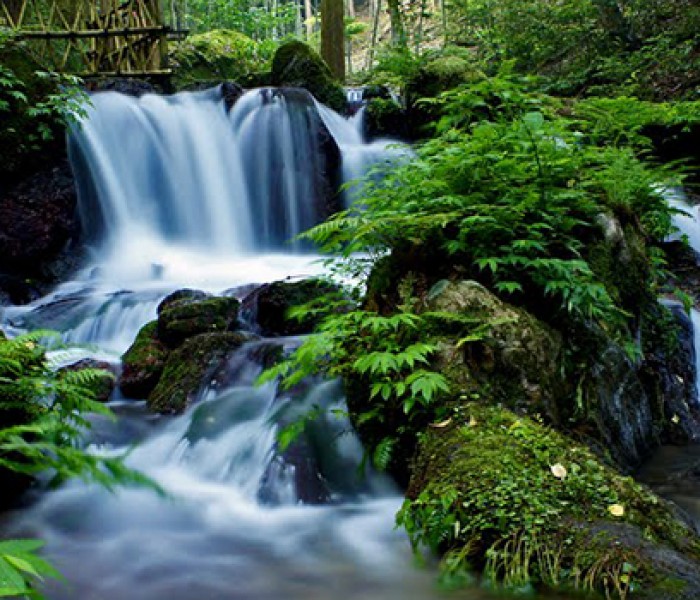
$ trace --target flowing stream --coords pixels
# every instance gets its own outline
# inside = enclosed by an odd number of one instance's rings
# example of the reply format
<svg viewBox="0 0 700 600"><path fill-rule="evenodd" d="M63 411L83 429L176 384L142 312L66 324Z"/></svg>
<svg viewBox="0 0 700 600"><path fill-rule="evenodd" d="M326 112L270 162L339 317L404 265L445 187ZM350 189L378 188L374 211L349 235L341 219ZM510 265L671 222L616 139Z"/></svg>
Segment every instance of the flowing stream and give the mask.
<svg viewBox="0 0 700 600"><path fill-rule="evenodd" d="M111 494L96 486L74 482L52 491L36 491L28 505L4 516L3 535L39 537L47 541L46 554L66 576L68 583L48 583L49 599L110 600L272 599L289 598L425 599L439 597L433 571L415 569L406 536L393 528L394 515L401 503L400 493L384 476L361 470L362 448L342 414L344 398L337 382L308 382L291 396L270 385L253 387L266 346L298 344L294 338L254 341L237 350L212 381L204 382L197 403L181 416L167 418L147 413L144 402L124 399L115 391L111 404L118 417L116 424L98 419L88 441L93 452L119 453L132 448L127 464L155 478L170 495L164 498L144 489L123 489ZM116 364L142 325L155 317L158 301L177 288L188 287L243 297L253 285L290 276L309 276L322 270L313 255L286 241L326 216L340 181L358 177L373 164L400 156L384 142L365 144L359 130L362 116L348 121L296 91L258 90L247 92L228 112L219 89L164 97L149 94L139 99L109 92L94 95L86 118L69 138L70 154L79 189L81 216L91 244L92 260L76 277L33 305L5 309L2 328L11 333L40 327L58 330L82 348L56 358L69 363L87 354ZM278 450L275 433L306 405L332 409L284 453ZM480 598L482 592L471 590L463 597ZM332 166L334 150L341 163Z"/></svg>

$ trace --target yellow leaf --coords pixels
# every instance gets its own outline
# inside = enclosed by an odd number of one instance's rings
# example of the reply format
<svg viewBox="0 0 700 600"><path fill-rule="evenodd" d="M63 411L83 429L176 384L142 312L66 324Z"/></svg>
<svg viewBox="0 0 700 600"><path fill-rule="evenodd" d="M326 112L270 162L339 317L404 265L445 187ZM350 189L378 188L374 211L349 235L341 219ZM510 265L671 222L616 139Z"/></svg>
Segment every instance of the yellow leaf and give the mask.
<svg viewBox="0 0 700 600"><path fill-rule="evenodd" d="M625 510L623 506L619 504L613 504L608 507L609 512L614 516L616 517L620 517L624 516L625 512Z"/></svg>
<svg viewBox="0 0 700 600"><path fill-rule="evenodd" d="M478 423L476 419L472 416L471 415L469 422L469 426L471 427L475 427L477 424Z"/></svg>
<svg viewBox="0 0 700 600"><path fill-rule="evenodd" d="M447 426L451 423L452 420L453 419L449 418L441 422L431 424L432 427L437 428L443 428Z"/></svg>
<svg viewBox="0 0 700 600"><path fill-rule="evenodd" d="M563 481L567 476L567 470L562 464L558 463L557 464L551 465L550 469L553 475L557 478Z"/></svg>

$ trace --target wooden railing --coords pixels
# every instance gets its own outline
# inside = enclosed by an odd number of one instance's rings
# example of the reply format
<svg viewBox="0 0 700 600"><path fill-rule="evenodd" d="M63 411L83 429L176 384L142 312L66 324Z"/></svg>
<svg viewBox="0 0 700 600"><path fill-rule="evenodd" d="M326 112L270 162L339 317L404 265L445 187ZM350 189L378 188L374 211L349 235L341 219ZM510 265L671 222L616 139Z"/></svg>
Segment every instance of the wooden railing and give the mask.
<svg viewBox="0 0 700 600"><path fill-rule="evenodd" d="M168 35L172 33L170 27L164 24L161 0L0 0L0 26L13 30L18 37L26 41L26 46L33 57L48 70L78 74L82 76L154 76L170 74L167 64L167 51Z"/></svg>

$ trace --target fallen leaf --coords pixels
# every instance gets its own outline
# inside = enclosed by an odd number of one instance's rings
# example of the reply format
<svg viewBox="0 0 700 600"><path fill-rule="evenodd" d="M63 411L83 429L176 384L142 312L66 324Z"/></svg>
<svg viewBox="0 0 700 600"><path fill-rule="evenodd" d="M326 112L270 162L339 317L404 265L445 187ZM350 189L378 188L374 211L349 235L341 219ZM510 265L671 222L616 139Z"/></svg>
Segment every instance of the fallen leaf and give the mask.
<svg viewBox="0 0 700 600"><path fill-rule="evenodd" d="M567 470L562 464L558 463L551 466L550 465L550 469L553 475L557 478L563 481L567 476Z"/></svg>
<svg viewBox="0 0 700 600"><path fill-rule="evenodd" d="M620 517L624 516L625 512L625 510L623 506L619 504L613 504L608 507L609 512L614 516L616 517Z"/></svg>
<svg viewBox="0 0 700 600"><path fill-rule="evenodd" d="M452 420L453 419L449 418L441 422L431 424L432 427L437 428L443 428L447 426L451 423Z"/></svg>

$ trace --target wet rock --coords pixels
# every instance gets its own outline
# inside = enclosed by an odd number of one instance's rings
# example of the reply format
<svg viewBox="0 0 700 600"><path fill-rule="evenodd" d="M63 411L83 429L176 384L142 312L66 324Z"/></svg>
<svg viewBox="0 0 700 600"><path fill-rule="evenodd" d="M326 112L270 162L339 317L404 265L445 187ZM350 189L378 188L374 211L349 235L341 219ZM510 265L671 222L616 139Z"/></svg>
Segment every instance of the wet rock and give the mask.
<svg viewBox="0 0 700 600"><path fill-rule="evenodd" d="M92 359L84 359L60 369L61 372L81 371L87 369L98 369L105 372L104 376L100 377L98 382L93 386L95 394L95 399L100 402L107 402L109 399L115 387L116 376L117 374L116 369L109 363Z"/></svg>
<svg viewBox="0 0 700 600"><path fill-rule="evenodd" d="M219 87L220 94L224 101L227 111L229 111L244 93L244 90L238 83L230 81L221 82L220 80L213 80L211 81L203 81L183 86L179 91L186 91L191 92L208 90L215 87Z"/></svg>
<svg viewBox="0 0 700 600"><path fill-rule="evenodd" d="M174 300L172 294L162 302L158 310L158 338L167 345L171 347L177 347L186 339L202 333L224 332L235 327L237 323L238 313L240 303L236 298L228 297L203 297L196 295L184 296Z"/></svg>
<svg viewBox="0 0 700 600"><path fill-rule="evenodd" d="M661 331L651 330L654 339L651 350L646 352L640 374L643 383L650 397L658 399L660 405L655 416L662 443L685 444L697 441L700 437L700 398L698 398L696 365L696 351L694 341L694 329L690 317L679 303L667 303L665 307L669 312L663 313L664 307L659 307L659 318L652 324Z"/></svg>
<svg viewBox="0 0 700 600"><path fill-rule="evenodd" d="M161 93L163 90L151 83L142 79L124 77L122 78L116 77L114 78L107 78L92 80L88 80L85 85L85 89L90 92L112 91L131 96L139 97L145 94Z"/></svg>
<svg viewBox="0 0 700 600"><path fill-rule="evenodd" d="M149 410L164 414L180 414L190 403L194 402L203 382L222 365L229 353L238 348L251 338L244 333L203 333L186 340L181 346L169 354L160 380L148 397Z"/></svg>
<svg viewBox="0 0 700 600"><path fill-rule="evenodd" d="M158 321L152 321L143 327L139 332L134 342L122 357L122 364L123 368L117 384L126 398L144 399L151 393L158 383L165 367L169 352L168 348L157 338L158 326Z"/></svg>
<svg viewBox="0 0 700 600"><path fill-rule="evenodd" d="M263 335L276 336L303 335L312 332L319 319L313 315L306 316L301 321L288 319L288 312L292 307L300 306L318 298L323 295L340 291L337 287L325 281L316 279L310 279L299 281L281 281L265 284L247 296L243 301L243 309L250 320L257 323Z"/></svg>
<svg viewBox="0 0 700 600"><path fill-rule="evenodd" d="M16 185L0 197L0 273L19 275L24 279L35 279L39 283L53 282L68 275L75 266L81 255L75 249L80 230L76 210L77 197L72 175L66 162L59 166L37 171L34 175Z"/></svg>
<svg viewBox="0 0 700 600"><path fill-rule="evenodd" d="M638 467L658 444L658 430L654 417L653 401L642 384L638 368L618 345L610 343L602 351L590 370L586 384L586 398L595 404L586 407L586 416L593 426L591 444L599 450L601 454L611 456L615 463L628 470Z"/></svg>
<svg viewBox="0 0 700 600"><path fill-rule="evenodd" d="M195 302L207 299L212 296L204 291L186 288L184 288L171 293L165 297L159 304L157 308L157 314L159 315L165 310L182 302Z"/></svg>
<svg viewBox="0 0 700 600"><path fill-rule="evenodd" d="M290 41L283 44L277 49L272 62L272 79L273 85L281 87L300 87L306 89L320 102L339 112L343 112L346 107L346 96L342 87L334 80L328 67L319 55L308 45L299 41Z"/></svg>

